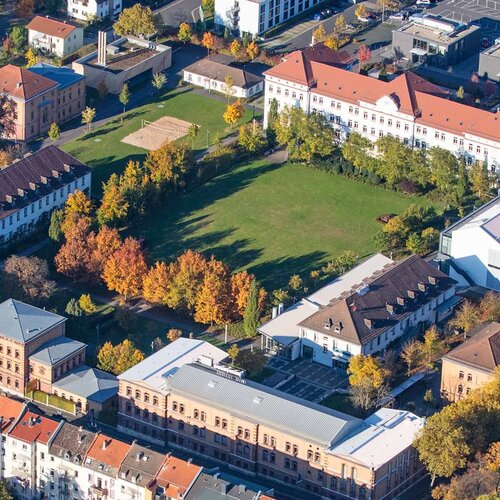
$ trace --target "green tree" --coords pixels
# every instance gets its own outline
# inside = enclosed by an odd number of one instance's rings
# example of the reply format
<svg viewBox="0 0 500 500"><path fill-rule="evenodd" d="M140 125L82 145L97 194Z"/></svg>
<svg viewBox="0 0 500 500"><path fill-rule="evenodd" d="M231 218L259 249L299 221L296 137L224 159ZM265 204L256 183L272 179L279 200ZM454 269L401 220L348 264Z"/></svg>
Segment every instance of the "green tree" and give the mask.
<svg viewBox="0 0 500 500"><path fill-rule="evenodd" d="M28 33L26 28L22 25L18 25L13 27L9 37L11 41L13 50L16 55L21 55L24 51L26 47L28 40Z"/></svg>
<svg viewBox="0 0 500 500"><path fill-rule="evenodd" d="M86 125L86 130L88 133L91 129L91 124L95 117L96 113L96 112L95 108L92 108L88 106L82 111L82 123Z"/></svg>
<svg viewBox="0 0 500 500"><path fill-rule="evenodd" d="M458 181L458 177L459 163L455 155L449 151L438 147L434 147L429 150L429 154L431 173L431 178L438 191L443 195L445 199L449 202L453 201L454 195Z"/></svg>
<svg viewBox="0 0 500 500"><path fill-rule="evenodd" d="M278 106L278 102L274 97L270 104L267 119L267 123L266 134L269 145L275 145L276 141L276 132L275 125L279 115Z"/></svg>
<svg viewBox="0 0 500 500"><path fill-rule="evenodd" d="M491 195L492 186L491 177L488 171L486 162L475 162L470 168L469 174L472 192L483 204L490 199Z"/></svg>
<svg viewBox="0 0 500 500"><path fill-rule="evenodd" d="M422 347L422 352L426 359L429 366L431 366L431 363L441 355L444 349L444 342L442 341L435 325L433 325L426 331L424 335L424 339Z"/></svg>
<svg viewBox="0 0 500 500"><path fill-rule="evenodd" d="M236 358L235 363L238 367L246 371L249 375L254 377L258 375L262 372L266 365L268 360L265 354L262 350L258 350L252 351L248 349L240 350Z"/></svg>
<svg viewBox="0 0 500 500"><path fill-rule="evenodd" d="M187 23L181 23L179 27L179 30L177 36L179 40L180 41L184 43L189 42L192 38L193 34L191 26Z"/></svg>
<svg viewBox="0 0 500 500"><path fill-rule="evenodd" d="M13 500L13 498L5 481L1 479L0 484L0 500Z"/></svg>
<svg viewBox="0 0 500 500"><path fill-rule="evenodd" d="M82 317L84 313L84 312L80 306L79 302L77 299L73 298L72 297L66 306L65 311L69 316L76 317Z"/></svg>
<svg viewBox="0 0 500 500"><path fill-rule="evenodd" d="M401 354L401 358L407 365L407 376L410 377L412 370L418 367L423 357L422 343L414 339L407 342L403 347Z"/></svg>
<svg viewBox="0 0 500 500"><path fill-rule="evenodd" d="M156 72L158 73L154 73L152 80L152 85L157 91L158 92L166 85L167 81L167 76L162 72Z"/></svg>
<svg viewBox="0 0 500 500"><path fill-rule="evenodd" d="M50 127L48 134L49 138L53 141L54 144L60 137L60 130L58 125L56 124L58 123L53 122Z"/></svg>
<svg viewBox="0 0 500 500"><path fill-rule="evenodd" d="M118 19L113 26L114 31L117 35L122 36L132 35L141 37L153 35L157 30L157 22L153 13L150 7L144 7L138 3L129 8L127 8L122 11Z"/></svg>
<svg viewBox="0 0 500 500"><path fill-rule="evenodd" d="M265 137L262 129L258 123L254 119L251 124L245 124L241 125L239 129L238 139L238 143L246 152L254 153L261 150L265 147L267 141Z"/></svg>
<svg viewBox="0 0 500 500"><path fill-rule="evenodd" d="M373 162L370 152L372 148L372 144L370 140L362 136L358 132L352 132L349 136L347 140L343 142L341 149L343 157L358 168L365 168Z"/></svg>
<svg viewBox="0 0 500 500"><path fill-rule="evenodd" d="M119 95L119 100L123 107L123 110L121 118L121 122L123 122L123 119L126 111L126 107L129 102L130 98L130 94L129 87L127 83L124 83L122 87L121 91Z"/></svg>
<svg viewBox="0 0 500 500"><path fill-rule="evenodd" d="M191 124L188 130L188 137L190 138L191 142L191 148L194 149L194 143L197 136L199 135L201 128L200 126L195 124Z"/></svg>
<svg viewBox="0 0 500 500"><path fill-rule="evenodd" d="M260 316L259 301L259 288L257 280L253 279L250 285L249 293L247 303L245 309L243 320L245 333L248 337L252 337L256 334L259 323Z"/></svg>
<svg viewBox="0 0 500 500"><path fill-rule="evenodd" d="M63 209L57 209L52 212L48 231L48 235L50 239L57 243L61 242L63 235L62 227L65 217Z"/></svg>
<svg viewBox="0 0 500 500"><path fill-rule="evenodd" d="M466 298L456 312L454 318L450 319L449 325L451 328L455 328L463 332L465 337L475 326L479 325L480 319L480 312L477 306L467 299Z"/></svg>
<svg viewBox="0 0 500 500"><path fill-rule="evenodd" d="M412 162L412 151L402 141L395 137L387 135L379 138L376 143L376 147L379 154L379 161L377 165L377 174L385 180L388 186L392 187L403 178L408 176L408 169Z"/></svg>
<svg viewBox="0 0 500 500"><path fill-rule="evenodd" d="M213 16L215 7L215 0L202 0L201 3L202 8L205 15L206 16Z"/></svg>
<svg viewBox="0 0 500 500"><path fill-rule="evenodd" d="M103 183L103 194L100 206L97 211L97 219L100 225L113 225L125 220L127 218L129 206L127 201L121 188L119 179L115 172L110 177L107 182Z"/></svg>

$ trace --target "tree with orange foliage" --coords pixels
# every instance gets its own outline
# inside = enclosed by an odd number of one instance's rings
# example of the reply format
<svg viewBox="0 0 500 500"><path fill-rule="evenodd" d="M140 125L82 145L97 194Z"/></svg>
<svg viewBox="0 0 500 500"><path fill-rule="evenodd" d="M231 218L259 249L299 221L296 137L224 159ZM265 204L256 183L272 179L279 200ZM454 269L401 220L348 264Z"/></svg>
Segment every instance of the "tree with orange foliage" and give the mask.
<svg viewBox="0 0 500 500"><path fill-rule="evenodd" d="M231 293L234 311L236 315L243 317L247 305L250 287L252 282L255 278L255 275L249 274L246 270L232 275L230 280L231 286Z"/></svg>
<svg viewBox="0 0 500 500"><path fill-rule="evenodd" d="M64 219L61 228L65 235L73 225L81 218L85 219L89 226L92 222L92 211L93 209L91 201L83 191L76 190L72 193L70 193L66 201L64 209Z"/></svg>
<svg viewBox="0 0 500 500"><path fill-rule="evenodd" d="M166 305L168 301L169 287L171 279L170 270L166 263L157 261L154 266L150 268L143 281L143 296L147 301L155 304Z"/></svg>
<svg viewBox="0 0 500 500"><path fill-rule="evenodd" d="M166 305L174 310L178 309L186 313L193 313L196 305L198 295L204 280L205 271L207 267L207 261L204 256L199 253L192 250L188 249L173 262L169 266L169 271L171 278L166 299Z"/></svg>
<svg viewBox="0 0 500 500"><path fill-rule="evenodd" d="M372 57L372 53L370 49L367 45L363 44L361 44L358 48L358 53L359 69L360 73L364 65L370 61Z"/></svg>
<svg viewBox="0 0 500 500"><path fill-rule="evenodd" d="M202 39L201 43L205 48L206 46L208 53L208 57L210 54L210 50L213 49L214 45L214 36L209 32L205 32Z"/></svg>
<svg viewBox="0 0 500 500"><path fill-rule="evenodd" d="M109 290L114 291L124 296L125 301L131 295L135 295L141 292L142 288L143 279L147 271L146 257L139 241L131 237L126 238L121 247L112 254L110 258L105 262L102 276Z"/></svg>
<svg viewBox="0 0 500 500"><path fill-rule="evenodd" d="M202 286L197 296L196 307L194 318L198 322L211 325L215 324L220 325L225 323L229 320L231 312L231 296L230 275L228 267L222 262L217 260L213 256L208 263Z"/></svg>
<svg viewBox="0 0 500 500"><path fill-rule="evenodd" d="M223 115L224 120L229 124L233 125L239 121L244 115L244 107L240 99L238 99L233 103L228 105Z"/></svg>
<svg viewBox="0 0 500 500"><path fill-rule="evenodd" d="M250 60L254 60L259 54L259 48L255 41L251 41L246 48L246 53Z"/></svg>
<svg viewBox="0 0 500 500"><path fill-rule="evenodd" d="M88 268L88 280L95 284L102 282L102 275L106 261L121 247L122 241L118 232L115 228L110 228L107 226L102 226L97 234L93 232L88 236L88 244L90 251L90 256Z"/></svg>
<svg viewBox="0 0 500 500"><path fill-rule="evenodd" d="M90 232L90 226L88 221L82 217L75 222L68 230L66 234L66 240L59 250L54 259L57 271L62 274L75 280L80 279L87 275L90 253L88 242Z"/></svg>

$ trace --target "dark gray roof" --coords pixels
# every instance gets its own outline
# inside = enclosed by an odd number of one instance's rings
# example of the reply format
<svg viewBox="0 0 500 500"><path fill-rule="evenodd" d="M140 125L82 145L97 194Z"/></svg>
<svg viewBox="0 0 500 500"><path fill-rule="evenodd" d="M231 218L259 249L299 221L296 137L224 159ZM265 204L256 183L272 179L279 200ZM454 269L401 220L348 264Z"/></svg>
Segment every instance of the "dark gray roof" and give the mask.
<svg viewBox="0 0 500 500"><path fill-rule="evenodd" d="M146 487L153 480L163 464L166 458L164 455L139 445L137 443L133 443L127 455L121 465L119 471L119 477L124 480L131 482L139 486Z"/></svg>
<svg viewBox="0 0 500 500"><path fill-rule="evenodd" d="M349 434L360 424L361 420L351 416L258 384L251 381L221 376L216 371L197 365L192 364L182 366L167 382L172 394L186 395L193 399L214 407L221 408L294 436L308 440L323 446L328 446Z"/></svg>
<svg viewBox="0 0 500 500"><path fill-rule="evenodd" d="M118 379L113 375L108 373L85 365L81 365L76 368L59 380L53 383L53 387L62 391L66 391L80 396L98 403L102 403L106 401L117 394L118 390Z"/></svg>
<svg viewBox="0 0 500 500"><path fill-rule="evenodd" d="M73 354L79 350L86 347L86 344L66 337L59 337L44 344L30 356L30 359L49 365L54 365L65 358Z"/></svg>
<svg viewBox="0 0 500 500"><path fill-rule="evenodd" d="M89 172L90 168L54 145L50 145L8 166L0 171L0 218L4 218L14 211L45 196Z"/></svg>
<svg viewBox="0 0 500 500"><path fill-rule="evenodd" d="M0 304L0 335L4 336L24 344L48 330L66 321L66 318L53 313L13 299L9 299ZM0 179L0 191L1 189L1 177Z"/></svg>
<svg viewBox="0 0 500 500"><path fill-rule="evenodd" d="M51 445L49 450L50 454L60 457L77 464L83 464L83 461L96 436L96 434L67 422L64 422Z"/></svg>

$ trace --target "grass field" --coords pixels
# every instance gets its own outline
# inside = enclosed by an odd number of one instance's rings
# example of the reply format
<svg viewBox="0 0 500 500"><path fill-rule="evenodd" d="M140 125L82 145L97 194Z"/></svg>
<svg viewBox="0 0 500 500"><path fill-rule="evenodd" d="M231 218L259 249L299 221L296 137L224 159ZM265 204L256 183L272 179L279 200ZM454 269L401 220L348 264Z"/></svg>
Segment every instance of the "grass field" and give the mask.
<svg viewBox="0 0 500 500"><path fill-rule="evenodd" d="M263 159L239 167L214 179L179 198L172 204L156 210L154 216L147 218L137 227L130 230L135 234L144 236L152 259L170 260L189 247L220 258L234 269L249 268L268 289L285 285L290 275L298 273L304 276L344 250L353 250L362 257L376 251L372 236L381 228L375 217L387 213L399 213L412 203L426 203L425 199L412 197L355 181L341 176L332 175L297 164L270 165Z"/></svg>
<svg viewBox="0 0 500 500"><path fill-rule="evenodd" d="M120 123L119 117L62 146L63 149L93 168L92 182L94 195L100 195L103 180L106 181L113 172L122 172L129 159L142 160L146 154L146 150L120 142L122 138L140 128L142 120L154 121L164 116L171 116L198 124L201 128L200 132L194 143L195 154L207 146L207 129L209 133L209 144L213 143L217 135L225 136L227 127L222 117L226 107L226 103L194 92L190 87L183 87L171 91L155 101L133 109L127 113L124 122ZM252 112L247 110L242 122L252 119Z"/></svg>

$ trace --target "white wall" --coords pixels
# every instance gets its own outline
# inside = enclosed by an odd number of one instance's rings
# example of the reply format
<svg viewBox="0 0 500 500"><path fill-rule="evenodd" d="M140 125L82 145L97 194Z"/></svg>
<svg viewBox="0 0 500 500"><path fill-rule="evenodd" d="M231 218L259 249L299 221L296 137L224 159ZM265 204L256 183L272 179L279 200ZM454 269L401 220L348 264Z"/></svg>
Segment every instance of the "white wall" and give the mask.
<svg viewBox="0 0 500 500"><path fill-rule="evenodd" d="M84 5L82 1L72 0L67 0L67 13L69 17L82 20L86 20L90 17L96 16L99 18L103 18L109 16L114 18L122 11L122 0L112 0L112 12L109 11L108 0L97 3L96 0L88 0L87 5Z"/></svg>
<svg viewBox="0 0 500 500"><path fill-rule="evenodd" d="M220 92L226 94L227 90L227 87L225 83L218 80L212 79L206 77L192 72L184 71L183 80L188 83L208 89ZM249 98L263 91L264 83L262 82L248 89L244 89L235 85L233 88L233 97L238 98Z"/></svg>
<svg viewBox="0 0 500 500"><path fill-rule="evenodd" d="M29 499L36 493L35 446L13 438L10 436L6 436L5 451L5 467L4 476L9 485L13 488L14 498ZM20 477L27 480L24 489Z"/></svg>

